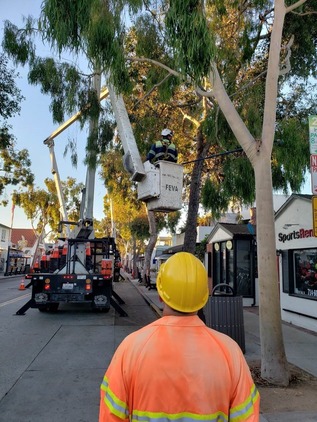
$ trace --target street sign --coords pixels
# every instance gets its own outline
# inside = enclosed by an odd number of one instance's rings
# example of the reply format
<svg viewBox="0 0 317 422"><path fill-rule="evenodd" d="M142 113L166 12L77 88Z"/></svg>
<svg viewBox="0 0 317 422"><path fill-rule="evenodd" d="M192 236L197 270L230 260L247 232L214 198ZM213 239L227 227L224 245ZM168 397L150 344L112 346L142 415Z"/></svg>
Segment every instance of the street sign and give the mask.
<svg viewBox="0 0 317 422"><path fill-rule="evenodd" d="M313 115L309 116L309 134L310 150L310 154L317 154L317 117L316 115Z"/></svg>
<svg viewBox="0 0 317 422"><path fill-rule="evenodd" d="M311 187L312 193L313 195L317 195L317 155L315 154L310 156L310 162L311 180Z"/></svg>
<svg viewBox="0 0 317 422"><path fill-rule="evenodd" d="M313 231L314 237L317 237L317 196L313 196L312 199L312 203L313 221Z"/></svg>

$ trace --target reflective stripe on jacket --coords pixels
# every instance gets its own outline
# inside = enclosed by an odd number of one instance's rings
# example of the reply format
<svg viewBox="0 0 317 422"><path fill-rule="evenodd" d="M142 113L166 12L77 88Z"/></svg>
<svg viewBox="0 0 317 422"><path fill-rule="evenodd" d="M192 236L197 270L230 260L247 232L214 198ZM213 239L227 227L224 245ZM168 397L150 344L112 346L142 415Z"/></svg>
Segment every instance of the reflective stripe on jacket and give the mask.
<svg viewBox="0 0 317 422"><path fill-rule="evenodd" d="M177 162L177 152L176 147L174 143L165 144L161 141L157 141L156 143L152 145L150 150L147 156L147 159L152 163L161 160L176 162Z"/></svg>
<svg viewBox="0 0 317 422"><path fill-rule="evenodd" d="M240 422L244 421L259 422L259 394L254 384L244 357L237 343L227 336L210 329L196 316L166 316L129 335L119 346L107 370L101 387L100 422L112 422L120 420L138 422L217 422L221 421Z"/></svg>

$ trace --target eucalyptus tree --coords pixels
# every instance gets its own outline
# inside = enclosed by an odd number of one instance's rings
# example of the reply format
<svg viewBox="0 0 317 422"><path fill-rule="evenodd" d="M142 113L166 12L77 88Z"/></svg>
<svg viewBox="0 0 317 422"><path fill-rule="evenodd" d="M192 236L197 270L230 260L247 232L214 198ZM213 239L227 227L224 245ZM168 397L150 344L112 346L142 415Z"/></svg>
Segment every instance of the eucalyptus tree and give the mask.
<svg viewBox="0 0 317 422"><path fill-rule="evenodd" d="M4 53L0 53L0 203L7 206L8 199L3 196L5 187L9 185L25 187L33 185L34 176L31 170L31 163L27 149L17 150L15 138L12 133L12 129L7 121L16 114L20 112L21 105L20 104L23 99L20 91L15 84L16 73L10 68L8 59Z"/></svg>
<svg viewBox="0 0 317 422"><path fill-rule="evenodd" d="M33 186L25 191L13 191L12 198L14 204L22 208L30 221L35 233L41 234L47 231L47 227L57 238L58 234L58 227L61 219L60 212L60 206L56 189L55 182L51 179L48 178L44 180L45 188L37 188ZM61 182L66 207L70 221L78 221L80 210L80 200L83 187L83 183L77 183L74 178L68 177L66 181Z"/></svg>
<svg viewBox="0 0 317 422"><path fill-rule="evenodd" d="M234 100L230 98L230 86L226 88L226 71L216 64L213 52L205 56L205 64L202 60L199 66L206 66L202 73L209 76L209 86L208 91L198 87L199 94L207 96L216 100L233 132L249 160L254 171L256 192L257 212L258 267L260 286L260 323L262 358L262 376L284 385L288 385L288 371L282 338L279 303L277 291L277 273L275 251L274 218L272 192L272 177L271 164L272 150L276 126L276 102L278 90L278 81L280 70L283 23L285 14L292 11L296 6L300 6L303 2L298 3L287 7L282 1L277 0L269 11L271 22L268 43L268 60L265 74L264 95L258 106L263 108L263 116L260 122L260 131L256 133L254 124L249 127L247 120ZM193 46L188 39L186 45L182 44L184 30L197 43L196 37L192 33L185 16L183 6L178 2L174 2L174 7L169 10L169 15L175 48L177 47L184 69L191 70L187 52ZM208 33L208 23L200 9L200 25L205 28L204 32ZM289 53L292 38L290 36L287 44L285 43L286 52ZM223 21L231 17L222 9ZM290 54L285 54L285 65L289 65L288 58ZM259 12L264 4L258 4ZM203 45L201 52L207 51ZM238 43L237 50L242 47ZM194 71L200 71L198 66ZM255 8L253 12L258 16ZM269 23L267 18L264 22Z"/></svg>
<svg viewBox="0 0 317 422"><path fill-rule="evenodd" d="M279 178L275 179L275 185L286 187L288 182L292 181L292 187L299 188L308 163L308 150L303 133L304 124L303 119L276 120L276 116L289 116L277 113L276 103L279 86L279 75L283 73L281 81L289 81L288 71L292 62L296 64L306 56L310 58L310 63L316 63L315 49L301 50L301 54L290 56L293 39L288 27L284 34L282 51L282 32L285 15L292 12L298 6L303 7L305 2L298 2L288 6L279 0L275 2L235 3L226 4L225 2L212 3L206 2L206 9L201 1L178 1L170 2L165 15L165 40L170 43L173 59L162 64L149 56L147 62L160 66L173 76L190 80L195 84L198 94L210 101L211 119L205 130L213 134L212 142L226 141L225 145L239 143L249 161L236 160L235 172L245 183L237 183L233 186L245 189L247 194L252 198L252 172L244 170L248 167L253 168L257 207L257 231L260 290L260 311L262 362L262 377L283 385L289 384L288 371L282 336L279 300L277 292L277 280L272 189L272 157L273 159L273 174L278 174ZM277 152L272 155L274 135L283 136L284 145L280 144L281 151L286 150L287 133L292 133L291 144L297 146L297 173L289 162L285 161L283 166L279 170L275 162L277 158L283 159L283 154ZM316 38L314 20L315 16L309 8L300 15L292 15L291 22L300 19L303 27L305 16L309 16L306 26L312 29L312 37L300 41L313 47ZM218 127L220 120L213 119L212 115L220 114L219 108L227 122ZM294 133L290 129L295 124L301 130ZM226 33L232 34L231 38L221 36ZM133 60L143 61L146 59L134 57ZM281 106L278 111L283 111Z"/></svg>
<svg viewBox="0 0 317 422"><path fill-rule="evenodd" d="M188 203L185 233L184 250L195 253L197 216L199 207L201 176L204 162L201 158L212 148L210 140L202 131L202 125L208 113L209 106L202 96L198 97L192 85L178 75L152 65L159 63L172 63L169 48L161 33L161 25L158 19L152 19L146 15L142 15L135 20L134 25L128 34L127 41L125 46L129 59L127 63L130 78L133 82L132 92L127 99L128 108L133 124L135 135L139 142L140 150L145 147L149 150L151 144L157 140L163 127L168 127L174 130L173 140L177 147L179 155L178 159L179 163L187 162L184 168L184 184L183 201ZM139 57L151 57L150 62Z"/></svg>
<svg viewBox="0 0 317 422"><path fill-rule="evenodd" d="M205 9L202 1L171 1L165 15L166 38L170 43L178 67L173 67L173 63L156 63L174 76L190 78L196 86L197 93L210 101L210 116L204 129L211 134L213 142L224 146L225 150L237 146L237 141L244 151L240 156L226 160L217 173L218 185L216 190L212 183L207 184L206 204L213 209L224 209L231 198L240 197L251 202L254 197L254 184L257 209L258 264L260 287L260 312L262 359L262 377L286 386L289 382L287 364L282 337L279 298L277 292L277 276L275 249L274 219L272 189L277 186L286 189L290 182L292 189L300 189L308 164L309 152L305 128L307 124L302 116L289 116L283 109L283 97L277 110L276 103L281 86L278 81L288 83L292 61L296 64L305 57L312 63L316 62L314 12L309 6L298 15L293 15L290 21L299 20L305 27L305 16L309 16L306 26L312 30L312 38L300 40L311 48L296 55L290 55L294 38L288 27L283 33L283 23L285 15L304 5L304 0L288 6L282 1L245 3L207 2ZM316 109L316 103L311 102L306 108ZM273 153L273 140L280 141L276 148ZM293 155L292 147L297 150L296 159ZM306 76L303 70L296 76ZM148 62L155 63L150 57ZM273 170L274 186L272 179Z"/></svg>

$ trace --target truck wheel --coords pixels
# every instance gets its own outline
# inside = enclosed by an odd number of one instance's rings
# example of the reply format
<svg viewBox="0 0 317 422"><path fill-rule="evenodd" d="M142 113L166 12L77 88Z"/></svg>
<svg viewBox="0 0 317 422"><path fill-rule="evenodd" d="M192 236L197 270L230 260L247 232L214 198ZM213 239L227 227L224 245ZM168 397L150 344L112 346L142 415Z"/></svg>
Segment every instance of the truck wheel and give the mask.
<svg viewBox="0 0 317 422"><path fill-rule="evenodd" d="M60 303L52 303L50 304L42 305L38 305L38 310L41 312L56 312L58 310L59 304Z"/></svg>
<svg viewBox="0 0 317 422"><path fill-rule="evenodd" d="M55 312L57 311L59 307L59 303L53 303L49 305L49 311L51 312Z"/></svg>
<svg viewBox="0 0 317 422"><path fill-rule="evenodd" d="M92 311L98 313L108 313L110 309L110 307L97 307L94 305L92 305Z"/></svg>
<svg viewBox="0 0 317 422"><path fill-rule="evenodd" d="M99 308L99 311L103 313L108 313L110 309L111 308Z"/></svg>

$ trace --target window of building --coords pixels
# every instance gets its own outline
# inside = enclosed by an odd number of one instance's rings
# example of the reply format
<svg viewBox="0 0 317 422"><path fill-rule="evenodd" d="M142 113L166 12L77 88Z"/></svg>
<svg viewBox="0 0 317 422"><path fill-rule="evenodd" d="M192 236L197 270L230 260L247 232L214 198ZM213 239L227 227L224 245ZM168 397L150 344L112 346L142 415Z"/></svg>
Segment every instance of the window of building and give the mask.
<svg viewBox="0 0 317 422"><path fill-rule="evenodd" d="M214 285L218 284L222 282L221 271L221 256L220 247L219 243L215 243L214 248L214 261L213 259L214 265L214 278L213 276L214 281Z"/></svg>
<svg viewBox="0 0 317 422"><path fill-rule="evenodd" d="M6 231L7 230L3 229L1 231L1 242L5 242L6 240Z"/></svg>
<svg viewBox="0 0 317 422"><path fill-rule="evenodd" d="M214 260L213 277L214 285L222 283L229 284L234 290L234 251L230 240L230 248L228 248L228 242L220 242L214 244Z"/></svg>
<svg viewBox="0 0 317 422"><path fill-rule="evenodd" d="M251 298L254 293L254 276L255 272L254 247L251 240L237 239L238 240L220 242L214 243L213 264L213 278L214 286L221 283L225 283L231 286L236 294Z"/></svg>
<svg viewBox="0 0 317 422"><path fill-rule="evenodd" d="M208 252L207 257L208 262L207 265L208 273L208 277L212 277L212 256L211 252Z"/></svg>
<svg viewBox="0 0 317 422"><path fill-rule="evenodd" d="M236 275L237 281L237 295L247 296L251 296L252 291L251 280L251 268L252 262L251 247L251 242L248 240L237 240L237 277Z"/></svg>
<svg viewBox="0 0 317 422"><path fill-rule="evenodd" d="M305 249L301 250L293 250L293 276L294 274L293 284L290 290L291 293L297 295L303 295L308 297L317 299L317 249Z"/></svg>
<svg viewBox="0 0 317 422"><path fill-rule="evenodd" d="M292 271L292 269L290 269L290 263L291 259L289 259L290 251L287 250L285 251L286 250L282 251L282 278L283 284L282 282L283 292L285 293L289 293L290 291L290 275Z"/></svg>

